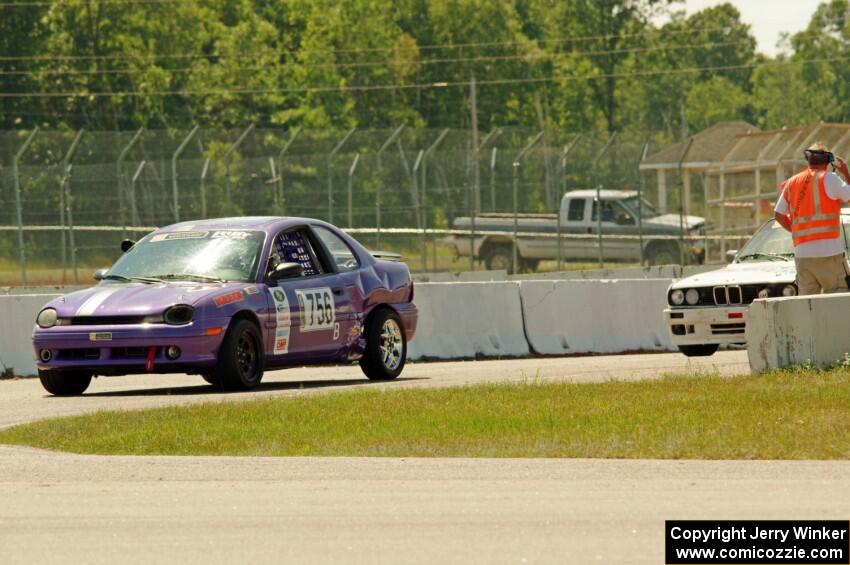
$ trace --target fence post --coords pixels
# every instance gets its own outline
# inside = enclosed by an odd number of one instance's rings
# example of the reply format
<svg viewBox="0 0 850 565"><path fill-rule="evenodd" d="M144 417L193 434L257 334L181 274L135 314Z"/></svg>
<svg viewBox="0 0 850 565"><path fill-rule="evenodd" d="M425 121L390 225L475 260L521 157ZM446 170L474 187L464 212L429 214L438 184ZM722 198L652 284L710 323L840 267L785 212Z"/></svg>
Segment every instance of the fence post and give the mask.
<svg viewBox="0 0 850 565"><path fill-rule="evenodd" d="M66 215L67 215L69 235L69 244L70 250L74 284L79 284L77 257L74 231L73 210L73 198L70 186L70 183L65 183L65 189L66 193L65 198L67 209ZM70 177L72 173L72 169L73 165L69 163L67 171L68 176Z"/></svg>
<svg viewBox="0 0 850 565"><path fill-rule="evenodd" d="M145 129L141 127L133 136L128 144L124 147L119 155L116 165L116 176L119 199L119 205L122 230L122 238L126 238L126 221L124 209L124 194L125 188L124 184L123 165L126 158L129 153L138 142ZM136 216L132 214L135 203L131 201L131 224Z"/></svg>
<svg viewBox="0 0 850 565"><path fill-rule="evenodd" d="M173 210L175 222L180 222L180 215L179 192L177 166L177 161L180 156L199 129L199 125L195 125L188 135L180 144L175 152L172 156L171 164L172 166L172 188Z"/></svg>
<svg viewBox="0 0 850 565"><path fill-rule="evenodd" d="M639 182L638 183L638 230L640 253L640 263L642 268L644 266L645 258L645 252L643 242L643 225L642 221L643 209L643 196L645 189L645 180L644 175L640 169L640 163L646 159L649 148L649 137L647 137L644 142L638 167Z"/></svg>
<svg viewBox="0 0 850 565"><path fill-rule="evenodd" d="M473 148L474 176L473 193L470 198L470 270L475 271L475 242L476 220L475 218L480 210L480 183L479 160L480 152L493 140L500 135L502 130L498 127L489 132L481 142Z"/></svg>
<svg viewBox="0 0 850 565"><path fill-rule="evenodd" d="M381 202L382 162L381 157L383 153L400 135L406 126L403 124L398 127L382 145L376 153L377 165L378 163L379 178L376 184L375 216L376 218L376 247L380 247L381 223Z"/></svg>
<svg viewBox="0 0 850 565"><path fill-rule="evenodd" d="M600 269L604 268L602 227L602 215L601 182L599 178L598 164L601 159L607 152L616 138L617 132L613 132L601 151L594 160L593 165L594 176L596 177L596 200L598 243L598 260Z"/></svg>
<svg viewBox="0 0 850 565"><path fill-rule="evenodd" d="M201 218L207 219L207 204L205 183L208 173L211 160L210 157L206 158L202 167L199 186L201 203Z"/></svg>
<svg viewBox="0 0 850 565"><path fill-rule="evenodd" d="M544 132L541 131L527 144L521 150L514 159L512 163L513 173L512 199L513 201L513 227L512 250L512 272L517 273L519 263L518 244L518 204L519 174L522 160L525 156L541 139Z"/></svg>
<svg viewBox="0 0 850 565"><path fill-rule="evenodd" d="M35 126L26 139L24 143L14 156L12 164L12 171L15 195L16 215L19 252L19 259L21 268L22 286L26 286L27 282L27 265L26 254L24 246L23 225L21 190L19 170L19 162L29 147L39 130L39 126Z"/></svg>
<svg viewBox="0 0 850 565"><path fill-rule="evenodd" d="M689 137L677 165L679 176L679 221L680 233L679 250L680 266L684 266L685 257L684 256L684 183L682 174L683 168L683 164L689 152L693 142L693 137Z"/></svg>
<svg viewBox="0 0 850 565"><path fill-rule="evenodd" d="M147 163L146 160L142 160L139 164L132 177L131 178L130 190L131 208L131 220L137 228L140 223L138 215L138 210L136 204L136 188L138 180L143 170Z"/></svg>
<svg viewBox="0 0 850 565"><path fill-rule="evenodd" d="M226 198L227 214L233 214L232 195L232 191L231 174L230 176L232 155L235 150L241 145L244 140L254 128L255 124L250 124L237 139L226 151L224 156L226 167Z"/></svg>
<svg viewBox="0 0 850 565"><path fill-rule="evenodd" d="M61 233L61 258L63 271L62 282L65 282L67 256L66 251L65 214L65 184L70 181L70 168L71 162L76 152L84 131L82 128L77 133L63 158L61 166L61 174L59 186L60 219Z"/></svg>
<svg viewBox="0 0 850 565"><path fill-rule="evenodd" d="M347 224L349 229L353 228L353 176L355 173L360 157L360 152L356 153L348 172L347 177Z"/></svg>
<svg viewBox="0 0 850 565"><path fill-rule="evenodd" d="M569 144L564 147L561 158L562 186L562 191L561 198L558 199L558 204L555 208L557 219L556 225L557 239L557 271L560 272L562 270L563 262L562 217L561 212L561 203L566 192L566 171L567 159L582 137L582 133L578 133Z"/></svg>
<svg viewBox="0 0 850 565"><path fill-rule="evenodd" d="M328 222L333 223L333 207L334 203L333 192L333 185L332 181L333 173L333 160L336 155L355 132L357 128L355 127L349 130L344 136L333 148L328 156L327 161L328 187L328 192L327 196L328 202Z"/></svg>
<svg viewBox="0 0 850 565"><path fill-rule="evenodd" d="M288 141L284 145L278 155L278 180L278 192L279 192L277 201L279 214L284 215L285 211L285 198L283 176L284 167L283 164L283 160L285 155L301 131L301 126L297 126L295 130L293 130Z"/></svg>
<svg viewBox="0 0 850 565"><path fill-rule="evenodd" d="M423 223L424 216L422 210L422 206L420 194L420 190L418 184L418 171L424 159L425 150L420 150L417 155L411 174L412 186L412 194L414 201L414 206L416 217L417 227L419 231L420 247L420 253L421 267L423 272L427 272L427 256L425 234Z"/></svg>

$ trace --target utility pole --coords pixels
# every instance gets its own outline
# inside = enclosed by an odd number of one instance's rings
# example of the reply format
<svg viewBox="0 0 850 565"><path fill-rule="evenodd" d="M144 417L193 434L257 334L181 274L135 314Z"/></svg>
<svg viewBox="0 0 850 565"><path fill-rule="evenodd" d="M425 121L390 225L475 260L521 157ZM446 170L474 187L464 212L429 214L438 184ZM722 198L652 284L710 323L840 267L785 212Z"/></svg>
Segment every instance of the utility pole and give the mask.
<svg viewBox="0 0 850 565"><path fill-rule="evenodd" d="M472 141L474 159L473 168L473 180L472 209L473 215L479 211L481 207L480 196L480 173L478 160L479 142L478 122L477 113L477 99L476 80L474 74L471 76L470 87L471 113Z"/></svg>

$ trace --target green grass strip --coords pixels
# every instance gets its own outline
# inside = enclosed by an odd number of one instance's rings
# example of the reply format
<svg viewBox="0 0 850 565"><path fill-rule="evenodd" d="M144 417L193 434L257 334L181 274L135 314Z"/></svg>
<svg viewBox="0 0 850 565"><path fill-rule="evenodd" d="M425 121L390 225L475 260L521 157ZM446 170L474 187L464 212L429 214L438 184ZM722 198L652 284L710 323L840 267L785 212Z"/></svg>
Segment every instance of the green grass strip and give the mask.
<svg viewBox="0 0 850 565"><path fill-rule="evenodd" d="M756 377L678 376L652 381L628 382L493 385L438 389L364 389L298 397L282 397L231 403L211 403L153 410L106 412L40 421L0 432L0 442L87 454L305 456L674 458L721 459L843 459L850 456L850 368L827 371L779 372Z"/></svg>

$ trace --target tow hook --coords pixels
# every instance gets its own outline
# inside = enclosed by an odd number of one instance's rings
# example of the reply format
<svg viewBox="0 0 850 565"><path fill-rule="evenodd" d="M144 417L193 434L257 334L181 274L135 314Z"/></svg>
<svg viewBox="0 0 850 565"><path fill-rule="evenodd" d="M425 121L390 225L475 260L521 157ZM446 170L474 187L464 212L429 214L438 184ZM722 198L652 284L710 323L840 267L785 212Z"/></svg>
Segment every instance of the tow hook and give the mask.
<svg viewBox="0 0 850 565"><path fill-rule="evenodd" d="M145 365L146 371L151 372L154 370L155 365L155 361L156 347L152 346L148 348Z"/></svg>

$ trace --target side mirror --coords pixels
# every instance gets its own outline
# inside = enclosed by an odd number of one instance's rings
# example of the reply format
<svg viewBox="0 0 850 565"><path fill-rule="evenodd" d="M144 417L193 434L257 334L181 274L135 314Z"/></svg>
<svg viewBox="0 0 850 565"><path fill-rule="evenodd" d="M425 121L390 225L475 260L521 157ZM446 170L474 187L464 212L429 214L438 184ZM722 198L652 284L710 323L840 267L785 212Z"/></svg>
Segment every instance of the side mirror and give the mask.
<svg viewBox="0 0 850 565"><path fill-rule="evenodd" d="M93 279L97 281L101 281L107 274L108 273L108 269L104 268L96 270L93 274Z"/></svg>
<svg viewBox="0 0 850 565"><path fill-rule="evenodd" d="M134 246L136 242L132 240L126 239L121 242L121 248L122 252L126 253L128 251Z"/></svg>
<svg viewBox="0 0 850 565"><path fill-rule="evenodd" d="M732 263L737 255L738 254L738 250L728 250L726 253L726 262L728 263Z"/></svg>
<svg viewBox="0 0 850 565"><path fill-rule="evenodd" d="M297 263L286 262L278 265L268 274L268 279L274 281L301 276L303 273L303 266Z"/></svg>

